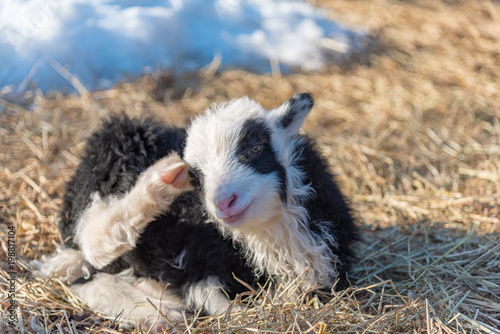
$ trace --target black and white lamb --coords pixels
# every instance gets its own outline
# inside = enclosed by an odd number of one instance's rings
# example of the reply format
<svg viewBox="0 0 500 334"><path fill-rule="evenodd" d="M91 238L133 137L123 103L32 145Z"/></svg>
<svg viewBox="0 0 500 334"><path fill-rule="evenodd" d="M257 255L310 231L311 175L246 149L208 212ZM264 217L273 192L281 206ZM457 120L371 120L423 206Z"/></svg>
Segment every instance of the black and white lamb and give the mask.
<svg viewBox="0 0 500 334"><path fill-rule="evenodd" d="M275 285L297 284L302 292L311 287L329 288L346 284L346 273L352 256L350 247L357 234L348 206L313 141L299 131L314 104L309 94L298 94L279 107L270 111L248 98L233 100L211 108L196 118L187 129L168 128L152 120L138 120L125 117L113 118L89 138L81 163L68 185L58 226L64 242L53 256L46 256L34 264L41 275L48 277L54 274L71 285L71 290L92 308L114 317L121 314L126 323L146 326L162 324L163 318L157 323L157 312L146 299L156 304L169 320L182 320L182 310L204 309L207 314L218 314L228 311L230 298L247 290L241 280L255 287L270 281Z"/></svg>

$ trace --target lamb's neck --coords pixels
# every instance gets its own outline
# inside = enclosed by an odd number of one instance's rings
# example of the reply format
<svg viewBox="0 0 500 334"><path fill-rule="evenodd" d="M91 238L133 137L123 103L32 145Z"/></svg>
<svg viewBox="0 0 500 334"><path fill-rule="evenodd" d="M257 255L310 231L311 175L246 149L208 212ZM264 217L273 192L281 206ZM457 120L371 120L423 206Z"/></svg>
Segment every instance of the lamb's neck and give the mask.
<svg viewBox="0 0 500 334"><path fill-rule="evenodd" d="M305 219L289 212L285 211L265 224L266 228L261 230L249 228L245 231L233 231L233 237L242 244L246 255L258 275L268 275L280 283L287 284L297 280L302 287L317 285L329 285L335 276L328 247L323 243L318 243L300 219Z"/></svg>

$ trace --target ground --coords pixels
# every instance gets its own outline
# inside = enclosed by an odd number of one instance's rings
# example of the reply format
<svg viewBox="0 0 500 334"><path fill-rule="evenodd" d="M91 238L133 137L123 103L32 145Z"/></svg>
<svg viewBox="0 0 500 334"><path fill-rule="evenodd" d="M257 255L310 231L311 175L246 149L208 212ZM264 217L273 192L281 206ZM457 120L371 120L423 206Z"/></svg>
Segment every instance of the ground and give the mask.
<svg viewBox="0 0 500 334"><path fill-rule="evenodd" d="M33 276L28 261L53 251L60 241L55 226L65 185L77 166L86 138L108 114L122 113L142 117L153 115L175 125L183 125L213 102L248 95L269 108L276 107L297 92L312 92L316 103L304 131L317 139L345 194L349 198L362 233L362 240L356 244L357 259L352 272L351 287L326 298L306 296L302 299L283 301L278 296L258 295L243 313L213 318L187 317L184 323L174 325L169 331L192 333L218 332L337 333L499 333L500 319L500 5L497 1L367 0L315 0L313 4L330 9L330 17L354 26L365 25L370 32L370 53L354 57L344 64L329 67L320 73L310 73L258 75L238 70L217 71L216 65L183 77L175 77L167 73L144 77L106 91L85 93L81 96L66 96L53 92L43 95L35 91L14 104L0 99L0 104L5 110L0 116L1 149L0 154L0 241L2 247L0 277L4 315L0 328L14 332L7 324L8 307L12 299L16 309L13 317L18 330L40 333L115 333L119 329L113 321L92 312L57 279L42 280ZM12 274L16 279L15 292L9 295ZM31 101L37 105L32 112L26 109ZM9 251L14 252L16 262L9 258Z"/></svg>

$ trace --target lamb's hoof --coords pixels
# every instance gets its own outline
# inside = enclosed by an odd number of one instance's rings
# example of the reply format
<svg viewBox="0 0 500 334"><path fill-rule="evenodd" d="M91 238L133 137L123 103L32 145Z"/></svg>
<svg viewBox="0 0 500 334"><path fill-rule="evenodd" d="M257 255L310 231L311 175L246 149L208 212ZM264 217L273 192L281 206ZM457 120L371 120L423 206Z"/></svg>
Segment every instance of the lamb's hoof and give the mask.
<svg viewBox="0 0 500 334"><path fill-rule="evenodd" d="M146 188L146 192L152 196L154 200L160 203L170 203L178 196L184 192L194 189L189 180L189 166L181 159L177 153L172 153L172 154L159 160L145 171L141 176L142 185Z"/></svg>
<svg viewBox="0 0 500 334"><path fill-rule="evenodd" d="M164 166L160 173L161 179L165 184L169 184L178 189L182 189L188 181L189 177L189 170L188 165L183 162L180 162L173 165L168 166Z"/></svg>

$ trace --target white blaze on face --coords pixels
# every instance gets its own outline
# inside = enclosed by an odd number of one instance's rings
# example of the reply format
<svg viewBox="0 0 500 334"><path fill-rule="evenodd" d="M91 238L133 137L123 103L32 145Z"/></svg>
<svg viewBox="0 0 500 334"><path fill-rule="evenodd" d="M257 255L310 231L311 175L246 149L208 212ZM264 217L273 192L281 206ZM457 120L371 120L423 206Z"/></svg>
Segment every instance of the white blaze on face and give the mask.
<svg viewBox="0 0 500 334"><path fill-rule="evenodd" d="M207 210L213 218L229 227L235 227L252 222L264 222L272 219L281 206L279 195L275 189L279 189L279 179L272 173L263 175L255 171L251 167L240 162L238 158L238 145L242 128L247 120L264 118L266 113L260 105L247 99L239 99L223 105L195 119L188 131L188 137L184 154L184 159L194 169L199 171L201 180L205 204Z"/></svg>
<svg viewBox="0 0 500 334"><path fill-rule="evenodd" d="M290 156L290 149L286 149L287 134L294 125L292 136L296 136L305 116L289 108L290 102L272 111L266 111L257 103L247 98L241 98L216 107L195 119L189 128L183 159L190 165L191 169L199 174L206 209L213 218L227 227L248 227L255 228L262 224L266 224L281 215L286 199L286 168L281 161L286 162L286 157L280 157L280 151L285 148L284 152ZM301 115L297 128L296 115Z"/></svg>

